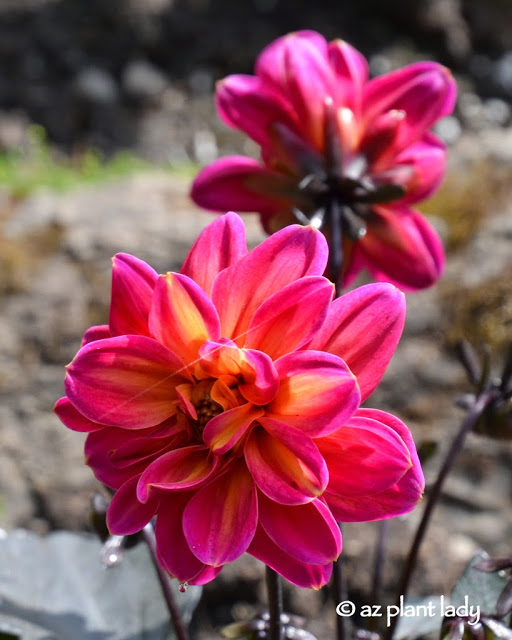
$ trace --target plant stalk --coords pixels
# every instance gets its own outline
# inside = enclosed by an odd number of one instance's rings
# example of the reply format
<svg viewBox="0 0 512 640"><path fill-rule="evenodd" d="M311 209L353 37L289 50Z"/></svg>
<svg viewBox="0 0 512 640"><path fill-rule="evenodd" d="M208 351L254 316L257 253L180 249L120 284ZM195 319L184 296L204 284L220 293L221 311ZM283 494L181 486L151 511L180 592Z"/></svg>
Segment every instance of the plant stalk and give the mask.
<svg viewBox="0 0 512 640"><path fill-rule="evenodd" d="M266 583L268 596L269 616L268 640L282 640L282 622L281 618L283 611L282 584L279 575L272 569L266 565Z"/></svg>
<svg viewBox="0 0 512 640"><path fill-rule="evenodd" d="M156 551L156 545L154 529L152 524L148 523L142 530L142 534L150 552L150 555L158 577L176 635L177 640L191 640L184 623L175 599L168 576L158 563Z"/></svg>
<svg viewBox="0 0 512 640"><path fill-rule="evenodd" d="M422 543L434 508L439 500L444 482L453 465L455 458L462 448L465 438L477 421L484 409L495 397L495 392L489 391L483 391L475 400L463 422L448 452L427 500L426 505L407 558L396 593L395 605L399 607L401 595L406 598L412 574L416 564L420 548ZM385 640L392 640L399 617L393 617L385 635Z"/></svg>

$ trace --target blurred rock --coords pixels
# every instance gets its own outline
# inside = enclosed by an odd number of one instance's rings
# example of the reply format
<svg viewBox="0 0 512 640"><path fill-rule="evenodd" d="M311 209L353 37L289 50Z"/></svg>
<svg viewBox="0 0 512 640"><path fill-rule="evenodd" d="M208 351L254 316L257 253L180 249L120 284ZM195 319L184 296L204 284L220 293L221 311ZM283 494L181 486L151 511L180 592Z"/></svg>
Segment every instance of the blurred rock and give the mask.
<svg viewBox="0 0 512 640"><path fill-rule="evenodd" d="M158 104L168 84L166 77L162 72L145 60L135 60L128 63L123 71L121 81L122 88L127 98L137 104L147 105Z"/></svg>
<svg viewBox="0 0 512 640"><path fill-rule="evenodd" d="M92 106L110 106L117 102L119 94L117 84L113 77L104 69L93 67L88 67L78 73L73 83L74 95L80 101Z"/></svg>

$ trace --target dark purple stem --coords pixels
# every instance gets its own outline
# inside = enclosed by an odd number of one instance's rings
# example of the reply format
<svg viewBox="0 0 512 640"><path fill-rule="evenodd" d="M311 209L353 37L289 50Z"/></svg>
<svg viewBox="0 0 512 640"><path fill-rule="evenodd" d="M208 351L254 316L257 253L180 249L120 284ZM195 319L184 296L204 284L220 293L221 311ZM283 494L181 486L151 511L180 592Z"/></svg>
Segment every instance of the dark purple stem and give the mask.
<svg viewBox="0 0 512 640"><path fill-rule="evenodd" d="M398 587L394 604L399 607L401 595L406 599L411 577L417 561L419 550L425 535L434 508L439 500L444 482L453 465L455 459L462 447L466 437L484 410L496 397L496 391L486 391L477 396L465 419L448 452L427 500L426 505L407 558ZM398 617L393 617L385 635L385 640L392 640L398 619Z"/></svg>
<svg viewBox="0 0 512 640"><path fill-rule="evenodd" d="M266 583L268 596L269 614L268 640L282 640L282 623L281 618L283 611L282 586L279 575L267 565L266 567Z"/></svg>
<svg viewBox="0 0 512 640"><path fill-rule="evenodd" d="M380 594L382 582L382 571L385 553L386 543L388 538L389 526L389 520L384 520L379 523L378 535L375 554L373 573L373 579L371 595L371 604L378 604L380 600Z"/></svg>
<svg viewBox="0 0 512 640"><path fill-rule="evenodd" d="M347 593L343 569L342 558L341 557L333 563L333 574L332 578L333 588L333 593L335 601L334 605L335 607L341 602L347 601ZM345 617L337 615L336 618L336 640L345 640L347 635ZM340 527L341 532L341 524Z"/></svg>
<svg viewBox="0 0 512 640"><path fill-rule="evenodd" d="M150 555L158 577L176 635L177 640L191 640L182 618L181 613L176 602L171 586L169 578L165 571L161 568L157 560L155 536L153 526L150 522L143 528L142 533L145 541L150 552Z"/></svg>
<svg viewBox="0 0 512 640"><path fill-rule="evenodd" d="M329 234L329 267L331 279L335 286L335 297L341 296L341 277L343 261L342 234L342 211L339 203L336 198L331 198L328 205L327 216L327 222Z"/></svg>

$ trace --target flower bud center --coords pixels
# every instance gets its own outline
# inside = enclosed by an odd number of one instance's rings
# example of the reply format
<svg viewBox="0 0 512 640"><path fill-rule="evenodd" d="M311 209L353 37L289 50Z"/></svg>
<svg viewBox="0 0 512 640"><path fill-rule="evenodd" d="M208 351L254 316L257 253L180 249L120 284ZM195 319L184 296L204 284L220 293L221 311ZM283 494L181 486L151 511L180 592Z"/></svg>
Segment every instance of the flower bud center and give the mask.
<svg viewBox="0 0 512 640"><path fill-rule="evenodd" d="M212 380L202 380L194 387L191 400L197 414L197 418L196 422L200 429L202 430L210 419L223 412L223 407L212 399L210 394L214 381Z"/></svg>

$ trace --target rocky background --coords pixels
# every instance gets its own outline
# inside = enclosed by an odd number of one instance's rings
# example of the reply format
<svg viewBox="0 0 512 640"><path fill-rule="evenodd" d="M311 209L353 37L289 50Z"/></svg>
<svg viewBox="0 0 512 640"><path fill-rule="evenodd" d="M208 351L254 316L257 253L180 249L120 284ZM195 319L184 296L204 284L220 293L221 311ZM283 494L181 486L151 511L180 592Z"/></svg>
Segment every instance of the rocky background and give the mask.
<svg viewBox="0 0 512 640"><path fill-rule="evenodd" d="M191 175L168 169L203 163L230 152L255 153L252 145L217 121L212 100L215 81L230 72L250 72L258 51L273 38L296 28L315 28L330 38L344 37L369 57L373 73L381 73L417 59L436 59L450 66L459 80L460 96L456 114L439 124L438 132L450 144L450 170L441 192L422 207L445 239L449 258L444 279L432 290L409 296L406 332L383 383L368 404L394 412L408 423L418 442L435 441L438 453L424 465L429 485L464 415L454 401L469 388L453 347L461 336L470 339L480 352L490 344L497 368L512 337L512 128L510 102L512 91L512 11L508 0L329 1L265 0L4 0L0 1L0 146L4 152L29 145L28 125L42 124L56 153L73 158L92 146L110 154L125 148L154 163L155 169L94 187L85 185L62 194L43 189L21 196L0 185L0 525L8 530L21 526L43 533L60 528L81 530L89 528L90 496L99 486L83 463L82 436L65 430L51 411L62 391L63 367L74 356L85 328L108 318L110 257L118 251L134 253L161 271L177 269L198 232L212 217L196 209L187 198ZM510 555L512 539L511 479L511 445L471 435L446 488L425 543L413 590L415 594L447 593L472 554L480 547L495 555ZM249 556L228 567L206 590L194 624L197 639L216 638L221 625L259 612L265 606L261 567ZM351 600L359 601L369 590L377 524L344 527L346 570ZM308 617L308 628L321 639L332 637L335 608L326 590L316 593L287 588L287 609ZM421 515L421 506L408 517L392 522L384 574L385 593L395 584L406 544ZM246 217L251 244L264 239L255 219Z"/></svg>

